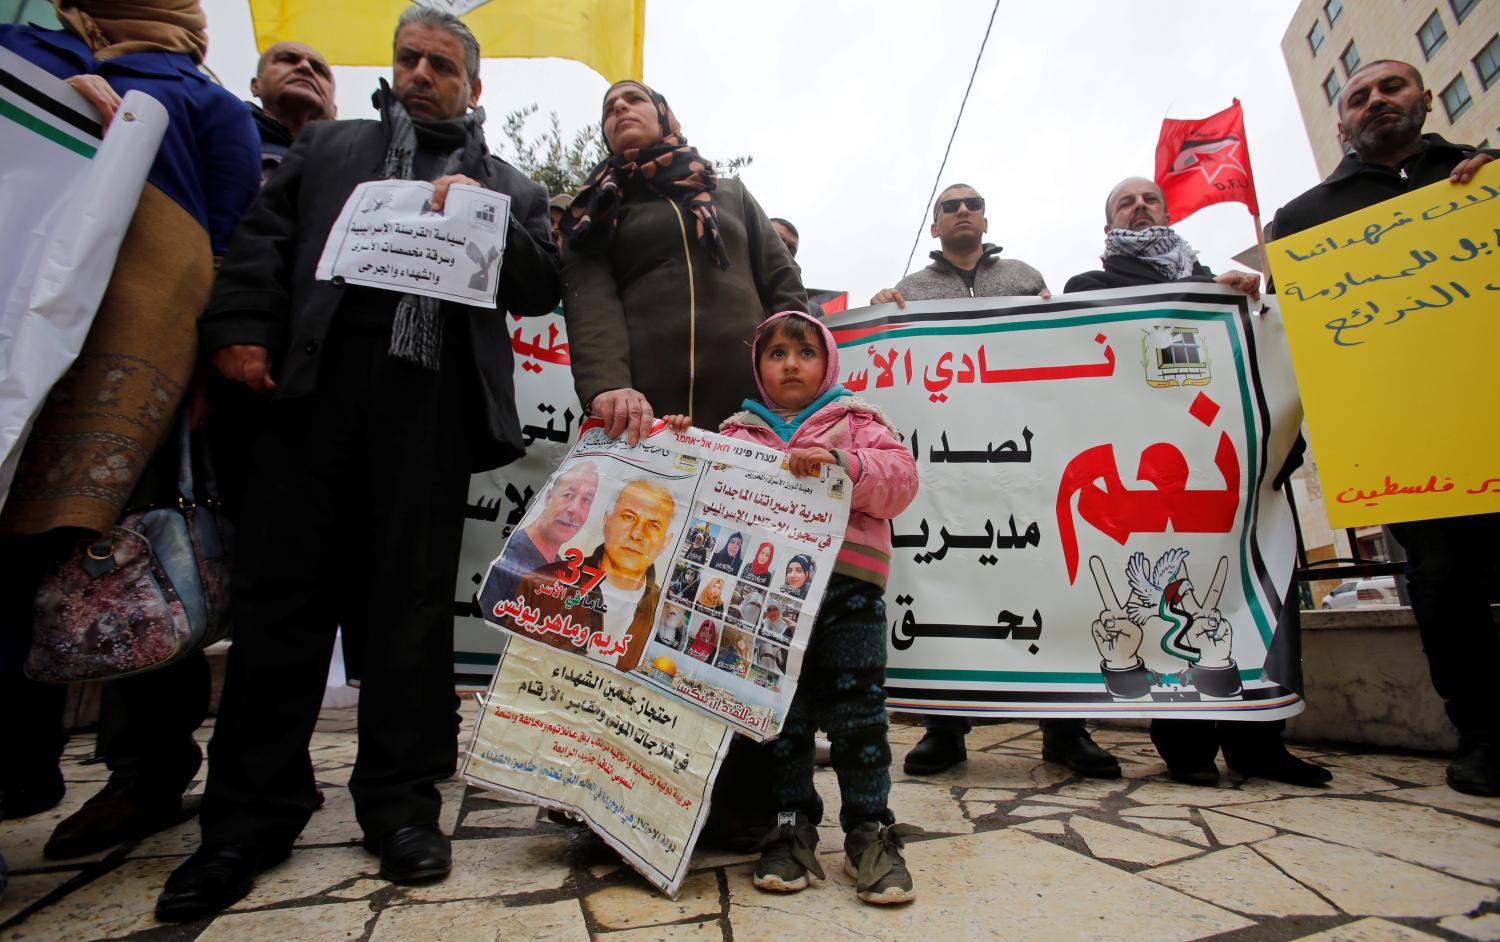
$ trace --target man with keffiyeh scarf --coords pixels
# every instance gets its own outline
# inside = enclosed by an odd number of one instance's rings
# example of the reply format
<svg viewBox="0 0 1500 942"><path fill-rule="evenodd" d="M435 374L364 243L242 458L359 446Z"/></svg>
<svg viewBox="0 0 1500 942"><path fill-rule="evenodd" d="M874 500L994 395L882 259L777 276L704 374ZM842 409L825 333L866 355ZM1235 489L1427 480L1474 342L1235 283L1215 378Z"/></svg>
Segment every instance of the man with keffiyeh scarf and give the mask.
<svg viewBox="0 0 1500 942"><path fill-rule="evenodd" d="M1076 275L1066 283L1065 292L1187 282L1216 282L1259 298L1259 276L1235 270L1216 276L1197 260L1197 253L1169 224L1168 209L1162 191L1153 180L1133 176L1118 183L1107 197L1103 269ZM1280 738L1285 722L1223 721L1158 718L1151 722L1151 738L1174 780L1190 785L1213 786L1220 779L1215 757L1222 747L1226 764L1240 774L1307 786L1323 785L1332 777L1327 770L1288 753Z"/></svg>
<svg viewBox="0 0 1500 942"><path fill-rule="evenodd" d="M381 121L314 122L305 128L235 233L200 329L203 346L223 375L269 397L268 420L254 441L254 462L239 537L232 600L235 632L201 811L202 845L169 879L156 907L161 920L193 920L227 907L247 893L257 873L285 858L318 802L309 752L336 627L352 628L362 641L359 755L349 785L367 848L380 855L382 877L402 884L443 878L452 866L448 842L437 826L441 800L435 783L452 775L457 762L452 675L453 596L469 475L505 464L522 453L504 314L545 315L561 294L544 189L489 153L481 127L478 43L459 18L414 6L401 15L394 38L393 82L374 95ZM355 186L370 179L434 180L433 211L441 211L450 184L461 181L508 194L512 201L496 311L314 279L314 270L334 221Z"/></svg>

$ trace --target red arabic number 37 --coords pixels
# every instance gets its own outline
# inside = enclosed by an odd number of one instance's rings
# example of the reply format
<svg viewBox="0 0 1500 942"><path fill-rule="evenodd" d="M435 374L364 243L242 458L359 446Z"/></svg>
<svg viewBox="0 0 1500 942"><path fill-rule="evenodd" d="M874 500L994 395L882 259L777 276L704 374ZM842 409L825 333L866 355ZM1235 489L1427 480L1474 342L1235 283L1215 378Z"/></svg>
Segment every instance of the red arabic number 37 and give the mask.
<svg viewBox="0 0 1500 942"><path fill-rule="evenodd" d="M578 586L580 578L587 576L587 581L578 589L584 596L592 591L604 577L604 572L599 568L582 564L584 553L576 547L570 547L563 552L562 559L567 564L564 572L559 575L559 581L569 585Z"/></svg>

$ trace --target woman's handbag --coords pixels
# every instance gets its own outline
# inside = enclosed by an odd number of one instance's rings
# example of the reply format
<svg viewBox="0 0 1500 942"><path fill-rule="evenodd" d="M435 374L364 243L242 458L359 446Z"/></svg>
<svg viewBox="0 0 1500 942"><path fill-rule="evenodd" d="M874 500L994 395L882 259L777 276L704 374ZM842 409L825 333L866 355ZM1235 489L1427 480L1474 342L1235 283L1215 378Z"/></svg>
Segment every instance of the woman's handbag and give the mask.
<svg viewBox="0 0 1500 942"><path fill-rule="evenodd" d="M37 681L61 683L122 677L165 666L223 638L228 633L228 581L230 526L219 511L211 473L206 474L201 503L195 495L190 431L185 415L181 421L177 502L129 512L106 535L76 551L42 579L36 599L32 646L25 665L26 674Z"/></svg>

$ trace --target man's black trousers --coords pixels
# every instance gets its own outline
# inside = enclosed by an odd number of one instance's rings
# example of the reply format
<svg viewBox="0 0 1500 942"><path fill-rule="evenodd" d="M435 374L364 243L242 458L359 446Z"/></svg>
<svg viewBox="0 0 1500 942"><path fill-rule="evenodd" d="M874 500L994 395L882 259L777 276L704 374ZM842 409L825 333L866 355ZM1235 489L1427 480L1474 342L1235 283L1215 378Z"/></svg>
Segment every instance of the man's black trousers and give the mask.
<svg viewBox="0 0 1500 942"><path fill-rule="evenodd" d="M232 590L235 633L229 656L223 700L209 752L209 777L201 814L204 843L250 843L272 853L289 848L315 809L316 786L308 749L322 699L336 628L360 633L359 757L349 783L360 826L370 840L407 825L436 823L441 800L435 783L452 775L457 762L452 663L453 602L470 467L467 411L480 409L467 332L455 319L446 324L441 369L433 371L388 356L389 318L360 318L340 312L323 353L318 390L306 398L274 402L256 440L236 551Z"/></svg>

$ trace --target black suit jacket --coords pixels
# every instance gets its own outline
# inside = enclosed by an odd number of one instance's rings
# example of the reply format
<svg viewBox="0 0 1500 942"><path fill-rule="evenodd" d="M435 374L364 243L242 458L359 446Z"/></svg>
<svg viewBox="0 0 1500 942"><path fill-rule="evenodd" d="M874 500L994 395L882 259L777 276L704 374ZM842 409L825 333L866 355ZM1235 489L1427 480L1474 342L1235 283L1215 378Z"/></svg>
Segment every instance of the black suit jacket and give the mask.
<svg viewBox="0 0 1500 942"><path fill-rule="evenodd" d="M200 336L205 353L233 344L263 345L271 351L276 400L307 396L318 387L321 354L330 326L347 288L313 276L331 227L357 184L378 178L387 143L387 132L379 121L314 122L305 127L236 230L220 270L207 311L200 320ZM524 452L514 403L513 360L502 310L518 315L544 315L555 309L561 293L556 250L551 241L546 190L497 157L489 156L462 169L488 188L511 196L511 218L500 272L499 310L443 304L450 328L460 316L468 323L479 387L484 399L484 427L474 434L475 472L499 467Z"/></svg>

